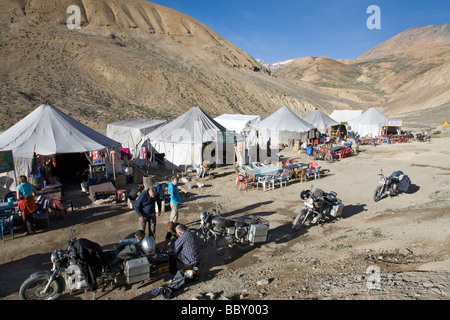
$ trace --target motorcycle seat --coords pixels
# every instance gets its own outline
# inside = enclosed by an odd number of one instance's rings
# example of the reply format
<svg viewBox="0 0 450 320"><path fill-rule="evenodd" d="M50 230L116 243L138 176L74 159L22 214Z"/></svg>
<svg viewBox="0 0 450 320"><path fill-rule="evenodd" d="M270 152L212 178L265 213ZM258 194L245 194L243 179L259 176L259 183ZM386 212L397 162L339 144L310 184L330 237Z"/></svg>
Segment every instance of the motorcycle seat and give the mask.
<svg viewBox="0 0 450 320"><path fill-rule="evenodd" d="M122 249L123 248L119 247L118 248L111 250L107 251L103 251L103 256L105 264L109 266L114 265L119 259L118 258L119 254Z"/></svg>

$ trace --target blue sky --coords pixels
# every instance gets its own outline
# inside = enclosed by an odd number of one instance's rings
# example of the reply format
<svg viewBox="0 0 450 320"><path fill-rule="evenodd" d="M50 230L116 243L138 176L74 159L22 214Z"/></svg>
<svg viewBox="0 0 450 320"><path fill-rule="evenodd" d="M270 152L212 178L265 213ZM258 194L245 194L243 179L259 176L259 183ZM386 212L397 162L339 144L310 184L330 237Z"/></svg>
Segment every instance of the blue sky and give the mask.
<svg viewBox="0 0 450 320"><path fill-rule="evenodd" d="M386 40L410 28L424 25L450 23L450 0L295 0L239 0L157 0L153 2L180 11L200 21L254 57L268 62L272 62L308 56L328 56L334 59L354 59ZM368 19L372 24L375 12L366 13L370 5L378 5L381 29L368 29L367 24Z"/></svg>

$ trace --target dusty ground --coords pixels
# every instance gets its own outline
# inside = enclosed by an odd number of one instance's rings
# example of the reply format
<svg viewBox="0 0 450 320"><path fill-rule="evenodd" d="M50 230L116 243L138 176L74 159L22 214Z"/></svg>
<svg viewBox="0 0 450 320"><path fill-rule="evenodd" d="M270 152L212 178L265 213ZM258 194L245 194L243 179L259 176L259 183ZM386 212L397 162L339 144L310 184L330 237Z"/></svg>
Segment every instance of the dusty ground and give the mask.
<svg viewBox="0 0 450 320"><path fill-rule="evenodd" d="M450 299L450 254L448 247L450 232L450 201L449 130L441 127L430 143L417 142L361 148L359 155L329 164L319 161L326 173L318 180L302 183L293 180L286 188L265 191L260 190L236 191L235 176L232 166L214 170L214 178L205 180L204 188L187 189L187 184L181 184L183 205L180 209L180 221L191 227L198 227L200 211L209 210L214 200L222 205L224 215L228 217L250 214L259 215L270 221L271 241L244 254L235 251L223 252L207 249L203 251L204 261L200 281L187 287L173 299L213 299L286 300L314 299L405 300ZM67 191L65 197L75 200L77 210L66 220L52 220L51 228L26 237L20 231L12 241L9 234L0 246L0 298L4 300L17 300L20 284L33 272L52 268L49 260L52 250L65 248L72 226L76 224L78 237L88 238L108 248L136 230L137 215L123 203L97 201L93 204L79 189ZM302 204L299 199L299 191L312 185L327 191L335 190L345 205L343 217L323 226L310 226L294 234L290 225ZM372 197L381 168L387 174L400 169L410 176L413 184L411 192L374 203ZM133 285L130 289L106 290L97 294L97 300L163 300L162 296L151 296L150 290L169 283L170 276ZM158 219L157 243L162 242L169 211ZM295 158L301 162L308 162L306 156L283 149L282 157ZM65 294L62 299L92 299L91 292L72 296ZM157 173L151 171L161 180L171 177L171 172ZM371 281L378 276L380 288L374 289ZM197 182L194 173L189 173L192 182Z"/></svg>

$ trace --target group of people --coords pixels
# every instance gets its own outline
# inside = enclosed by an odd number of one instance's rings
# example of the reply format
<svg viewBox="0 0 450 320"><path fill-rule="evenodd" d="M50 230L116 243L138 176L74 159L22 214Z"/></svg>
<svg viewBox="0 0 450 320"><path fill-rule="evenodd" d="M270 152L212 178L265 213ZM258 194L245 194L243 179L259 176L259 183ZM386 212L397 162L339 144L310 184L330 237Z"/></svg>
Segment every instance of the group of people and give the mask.
<svg viewBox="0 0 450 320"><path fill-rule="evenodd" d="M181 288L184 284L186 279L192 276L187 274L187 270L192 270L197 271L201 260L199 242L196 234L192 232L184 225L178 222L178 206L182 203L178 188L178 179L175 175L168 184L168 191L170 195L170 201L171 211L169 220L167 224L167 232L164 241L163 246L161 250L167 250L174 253L177 258L177 271L169 286L162 291L163 295L167 298L172 297L172 292ZM148 227L148 235L156 239L156 218L161 215L162 210L162 202L156 187L152 186L146 190L142 190L136 200L134 207L138 217L138 230L145 231Z"/></svg>

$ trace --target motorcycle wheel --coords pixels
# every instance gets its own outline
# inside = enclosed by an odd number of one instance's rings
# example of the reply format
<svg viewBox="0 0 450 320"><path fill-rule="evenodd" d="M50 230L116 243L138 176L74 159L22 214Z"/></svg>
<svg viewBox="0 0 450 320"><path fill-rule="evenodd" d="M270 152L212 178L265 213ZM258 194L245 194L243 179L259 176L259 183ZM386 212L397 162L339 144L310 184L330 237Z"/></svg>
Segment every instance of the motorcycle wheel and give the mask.
<svg viewBox="0 0 450 320"><path fill-rule="evenodd" d="M334 159L332 155L326 155L324 158L325 161L329 163L331 163L335 160Z"/></svg>
<svg viewBox="0 0 450 320"><path fill-rule="evenodd" d="M202 229L198 229L196 233L199 240L199 244L201 248L206 248L208 245L209 242L210 246L212 241L211 239L212 235L209 232L209 231Z"/></svg>
<svg viewBox="0 0 450 320"><path fill-rule="evenodd" d="M19 295L22 300L54 300L58 298L62 294L64 286L63 281L61 277L56 278L51 282L47 293L43 293L42 291L45 287L49 279L49 275L40 275L35 277L30 277L23 282L21 286L19 291Z"/></svg>
<svg viewBox="0 0 450 320"><path fill-rule="evenodd" d="M374 195L374 201L376 202L380 200L383 194L383 190L382 192L383 187L382 186L378 186L375 190Z"/></svg>
<svg viewBox="0 0 450 320"><path fill-rule="evenodd" d="M249 243L248 242L246 243L242 243L238 242L236 243L236 247L240 252L244 252L248 251L254 247Z"/></svg>
<svg viewBox="0 0 450 320"><path fill-rule="evenodd" d="M307 211L306 209L302 209L299 213L294 220L292 228L296 231L300 230L301 228L304 224L307 218Z"/></svg>

